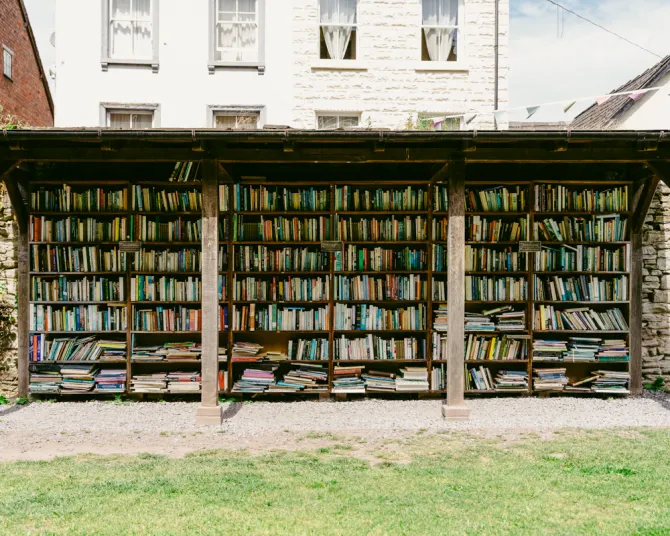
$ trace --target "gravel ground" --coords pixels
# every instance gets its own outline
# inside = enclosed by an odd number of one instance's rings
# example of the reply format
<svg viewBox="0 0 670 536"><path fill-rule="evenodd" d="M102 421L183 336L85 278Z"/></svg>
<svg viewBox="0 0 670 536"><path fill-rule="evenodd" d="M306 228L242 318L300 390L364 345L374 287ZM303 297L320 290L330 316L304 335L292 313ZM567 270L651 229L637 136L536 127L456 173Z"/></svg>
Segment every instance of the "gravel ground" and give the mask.
<svg viewBox="0 0 670 536"><path fill-rule="evenodd" d="M343 437L364 437L370 440L404 437L421 432L467 431L471 433L493 435L535 432L549 433L562 428L670 427L670 396L651 393L644 397L627 399L533 398L505 398L466 400L472 414L469 423L450 423L441 418L441 400L402 401L374 399L350 402L261 402L224 404L225 420L221 427L196 426L194 416L198 404L182 402L165 403L153 402L117 404L106 402L34 403L27 406L0 407L0 460L23 459L40 459L75 453L91 452L103 454L153 452L179 456L193 450L207 448L244 448L255 450L295 447L296 437L309 433L311 438L337 435Z"/></svg>

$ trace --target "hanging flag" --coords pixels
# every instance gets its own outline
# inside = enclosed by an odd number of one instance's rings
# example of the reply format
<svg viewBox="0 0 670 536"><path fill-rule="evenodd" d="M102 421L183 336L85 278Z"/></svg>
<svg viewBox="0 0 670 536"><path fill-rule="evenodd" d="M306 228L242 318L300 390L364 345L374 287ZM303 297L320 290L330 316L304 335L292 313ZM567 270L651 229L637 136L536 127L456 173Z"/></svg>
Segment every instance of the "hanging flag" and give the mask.
<svg viewBox="0 0 670 536"><path fill-rule="evenodd" d="M526 108L528 114L526 119L530 119L539 109L541 107L537 106L532 106Z"/></svg>
<svg viewBox="0 0 670 536"><path fill-rule="evenodd" d="M564 108L564 113L566 113L575 105L577 101L570 101Z"/></svg>
<svg viewBox="0 0 670 536"><path fill-rule="evenodd" d="M465 124L468 125L477 117L477 114L470 114L465 116Z"/></svg>
<svg viewBox="0 0 670 536"><path fill-rule="evenodd" d="M630 99L634 101L638 101L641 97L645 95L648 92L645 90L639 90L641 91L636 91L628 95Z"/></svg>
<svg viewBox="0 0 670 536"><path fill-rule="evenodd" d="M606 96L601 96L596 98L596 103L597 101L598 106L600 106L608 101L611 97L611 95L604 95Z"/></svg>

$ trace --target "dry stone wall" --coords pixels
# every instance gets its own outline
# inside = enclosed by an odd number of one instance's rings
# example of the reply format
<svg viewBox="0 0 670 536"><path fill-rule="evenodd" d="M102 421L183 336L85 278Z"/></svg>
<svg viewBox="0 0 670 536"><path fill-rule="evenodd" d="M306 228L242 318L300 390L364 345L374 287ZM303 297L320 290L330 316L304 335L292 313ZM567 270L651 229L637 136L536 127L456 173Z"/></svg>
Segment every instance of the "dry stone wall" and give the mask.
<svg viewBox="0 0 670 536"><path fill-rule="evenodd" d="M17 301L16 290L18 258L17 242L18 232L8 196L4 186L0 186L0 394L7 395L12 395L16 393L17 385L17 357L16 308Z"/></svg>

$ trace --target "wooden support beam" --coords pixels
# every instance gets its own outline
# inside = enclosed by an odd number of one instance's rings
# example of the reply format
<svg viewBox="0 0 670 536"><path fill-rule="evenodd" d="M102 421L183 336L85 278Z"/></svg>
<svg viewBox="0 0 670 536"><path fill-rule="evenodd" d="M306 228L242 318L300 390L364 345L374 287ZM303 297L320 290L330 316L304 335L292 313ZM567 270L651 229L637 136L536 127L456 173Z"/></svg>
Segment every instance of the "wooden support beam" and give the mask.
<svg viewBox="0 0 670 536"><path fill-rule="evenodd" d="M631 251L632 256L631 260L630 289L631 294L629 343L630 345L630 390L633 395L638 395L642 393L642 284L642 270L643 266L642 243L642 233L640 229L633 229L631 239Z"/></svg>
<svg viewBox="0 0 670 536"><path fill-rule="evenodd" d="M654 175L645 181L644 185L640 189L639 199L634 199L634 204L631 208L633 212L632 223L632 227L633 231L639 231L641 230L658 185L660 181L660 176ZM636 198L638 197L636 191Z"/></svg>
<svg viewBox="0 0 670 536"><path fill-rule="evenodd" d="M21 193L21 192L15 172L14 174L5 175L4 183L8 193L16 219L19 227L24 226L27 230L28 220L28 214L26 204Z"/></svg>
<svg viewBox="0 0 670 536"><path fill-rule="evenodd" d="M447 162L432 176L431 181L432 184L437 183L446 182L449 178L450 164L451 163Z"/></svg>
<svg viewBox="0 0 670 536"><path fill-rule="evenodd" d="M465 265L465 162L455 161L450 163L448 192L449 206L448 237L448 280L447 284L448 314L447 353L447 404L442 407L443 416L452 421L469 420L469 411L464 402L464 359Z"/></svg>
<svg viewBox="0 0 670 536"><path fill-rule="evenodd" d="M222 409L218 402L218 357L219 335L218 264L218 165L215 160L204 160L202 166L203 171L202 184L202 301L202 354L201 358L202 382L202 391L201 404L196 413L196 423L201 424L221 425L222 420Z"/></svg>

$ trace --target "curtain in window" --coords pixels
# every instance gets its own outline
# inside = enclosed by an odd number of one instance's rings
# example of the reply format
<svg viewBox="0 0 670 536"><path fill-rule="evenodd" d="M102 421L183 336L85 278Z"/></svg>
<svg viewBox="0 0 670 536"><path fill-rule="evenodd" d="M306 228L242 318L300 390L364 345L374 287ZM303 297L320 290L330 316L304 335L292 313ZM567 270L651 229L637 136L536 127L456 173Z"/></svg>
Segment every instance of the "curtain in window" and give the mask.
<svg viewBox="0 0 670 536"><path fill-rule="evenodd" d="M246 61L253 62L258 60L258 27L257 0L218 0L217 29L217 60L230 61Z"/></svg>
<svg viewBox="0 0 670 536"><path fill-rule="evenodd" d="M152 39L151 1L152 0L134 0L134 57L150 58L153 56Z"/></svg>
<svg viewBox="0 0 670 536"><path fill-rule="evenodd" d="M133 54L132 43L132 23L130 22L131 16L131 0L111 0L111 40L110 49L111 57L116 58L132 58Z"/></svg>
<svg viewBox="0 0 670 536"><path fill-rule="evenodd" d="M423 26L458 26L458 4L459 0L423 0ZM423 28L429 56L431 61L447 61L449 57L457 30L454 28L432 28Z"/></svg>
<svg viewBox="0 0 670 536"><path fill-rule="evenodd" d="M133 114L132 128L137 129L148 129L153 127L153 118L152 114Z"/></svg>
<svg viewBox="0 0 670 536"><path fill-rule="evenodd" d="M117 129L129 129L131 125L130 113L119 113L109 112L109 127Z"/></svg>
<svg viewBox="0 0 670 536"><path fill-rule="evenodd" d="M351 38L352 26L339 26L342 25L352 25L356 23L356 8L357 0L320 0L320 20L326 45L330 58L334 60L339 60L343 59Z"/></svg>

